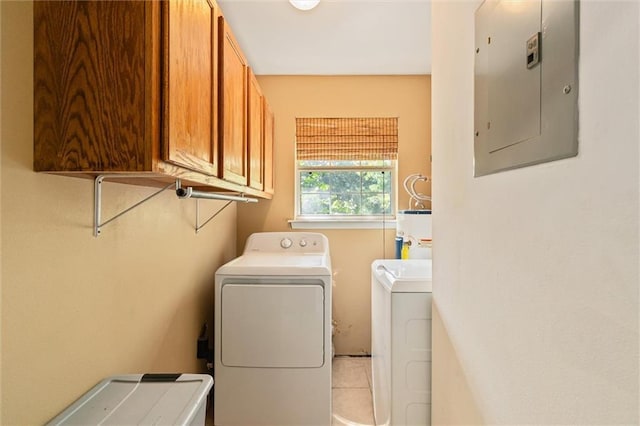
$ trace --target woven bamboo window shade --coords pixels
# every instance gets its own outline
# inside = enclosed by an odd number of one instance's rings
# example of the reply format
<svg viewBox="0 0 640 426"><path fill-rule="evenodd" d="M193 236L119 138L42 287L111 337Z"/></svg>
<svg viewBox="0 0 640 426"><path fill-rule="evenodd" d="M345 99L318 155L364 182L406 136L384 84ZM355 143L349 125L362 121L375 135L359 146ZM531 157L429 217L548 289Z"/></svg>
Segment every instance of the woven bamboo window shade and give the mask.
<svg viewBox="0 0 640 426"><path fill-rule="evenodd" d="M398 142L398 120L396 116L392 118L296 118L296 160L397 160Z"/></svg>

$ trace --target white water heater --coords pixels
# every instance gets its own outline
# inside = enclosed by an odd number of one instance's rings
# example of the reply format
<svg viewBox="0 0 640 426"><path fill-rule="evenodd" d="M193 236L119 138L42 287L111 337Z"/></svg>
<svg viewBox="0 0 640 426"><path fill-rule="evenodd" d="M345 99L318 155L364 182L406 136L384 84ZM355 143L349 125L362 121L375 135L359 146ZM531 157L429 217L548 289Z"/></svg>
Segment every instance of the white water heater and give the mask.
<svg viewBox="0 0 640 426"><path fill-rule="evenodd" d="M421 209L415 210L400 210L397 215L396 222L396 258L417 259L432 259L432 219L431 210Z"/></svg>

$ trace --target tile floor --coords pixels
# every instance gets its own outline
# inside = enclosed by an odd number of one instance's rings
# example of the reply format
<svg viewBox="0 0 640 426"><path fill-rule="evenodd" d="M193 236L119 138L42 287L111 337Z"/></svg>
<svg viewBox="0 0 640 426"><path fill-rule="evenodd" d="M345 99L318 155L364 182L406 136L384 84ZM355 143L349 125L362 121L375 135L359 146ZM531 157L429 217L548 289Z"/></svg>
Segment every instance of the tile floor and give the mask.
<svg viewBox="0 0 640 426"><path fill-rule="evenodd" d="M373 412L372 397L371 357L363 357L337 356L333 358L332 373L332 397L333 413L332 426L371 426L375 424ZM213 416L211 408L211 401L209 401L209 409L207 409L206 426L213 426Z"/></svg>
<svg viewBox="0 0 640 426"><path fill-rule="evenodd" d="M371 357L346 357L338 356L333 359L332 376L332 382L333 426L351 426L374 425L372 398Z"/></svg>

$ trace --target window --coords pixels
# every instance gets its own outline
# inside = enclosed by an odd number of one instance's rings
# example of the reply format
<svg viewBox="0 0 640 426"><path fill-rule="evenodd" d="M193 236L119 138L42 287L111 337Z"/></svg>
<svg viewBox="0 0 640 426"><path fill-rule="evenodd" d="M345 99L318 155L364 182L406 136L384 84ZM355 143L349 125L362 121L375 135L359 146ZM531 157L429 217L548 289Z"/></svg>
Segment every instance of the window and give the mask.
<svg viewBox="0 0 640 426"><path fill-rule="evenodd" d="M397 150L397 118L296 118L296 219L308 221L329 220L378 220L395 215L395 183Z"/></svg>
<svg viewBox="0 0 640 426"><path fill-rule="evenodd" d="M354 216L374 217L394 214L391 190L392 186L394 160L363 161L298 161L298 202L297 217L321 216L325 217Z"/></svg>

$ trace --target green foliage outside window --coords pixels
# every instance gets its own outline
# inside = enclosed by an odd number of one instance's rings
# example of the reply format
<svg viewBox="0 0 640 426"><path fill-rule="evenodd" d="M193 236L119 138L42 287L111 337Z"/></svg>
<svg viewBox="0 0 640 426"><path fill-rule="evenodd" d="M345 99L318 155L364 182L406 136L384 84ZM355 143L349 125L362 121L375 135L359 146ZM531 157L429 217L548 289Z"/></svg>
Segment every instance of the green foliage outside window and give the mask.
<svg viewBox="0 0 640 426"><path fill-rule="evenodd" d="M299 215L358 216L380 216L393 214L391 202L392 172L389 161L327 161L323 162L315 161L299 161Z"/></svg>

